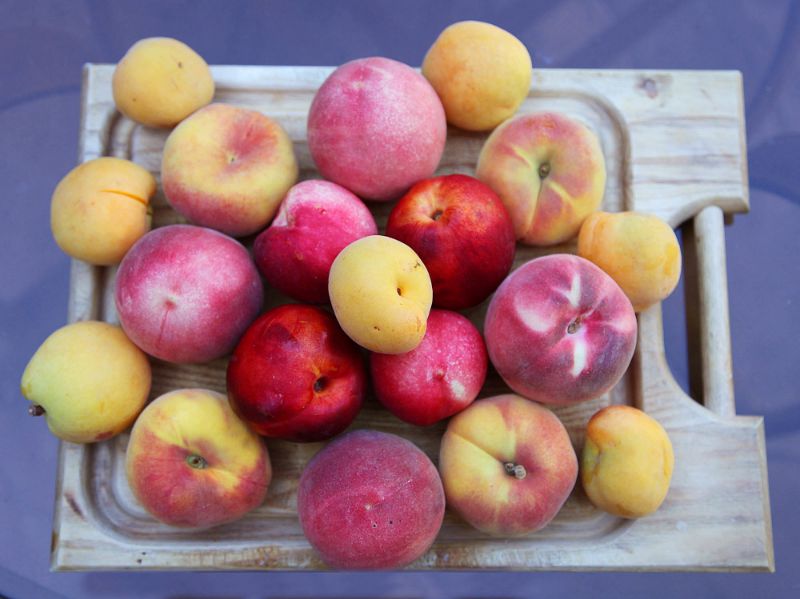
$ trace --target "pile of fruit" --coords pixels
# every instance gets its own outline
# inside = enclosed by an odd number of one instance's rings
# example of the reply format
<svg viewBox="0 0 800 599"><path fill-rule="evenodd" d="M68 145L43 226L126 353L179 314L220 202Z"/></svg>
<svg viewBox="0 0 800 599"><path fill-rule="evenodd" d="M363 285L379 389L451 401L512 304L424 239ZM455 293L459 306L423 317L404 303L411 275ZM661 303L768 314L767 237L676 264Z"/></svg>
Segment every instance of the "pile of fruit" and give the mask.
<svg viewBox="0 0 800 599"><path fill-rule="evenodd" d="M421 71L387 58L356 59L336 69L317 91L307 117L308 148L322 179L299 182L293 143L278 123L259 112L212 101L215 81L202 57L172 38L151 38L136 43L115 67L112 90L118 111L143 126L172 128L163 150L160 181L166 198L187 223L150 229L150 202L158 184L150 172L128 160L106 157L86 162L63 177L52 197L52 231L60 247L74 258L98 265L119 265L114 292L120 326L90 321L71 324L53 333L33 356L22 377L22 392L57 437L77 444L103 441L133 426L126 453L126 477L135 496L154 517L168 525L204 529L237 519L264 502L272 474L266 438L302 442L331 440L306 466L299 481L297 507L302 530L326 564L342 568L404 567L425 553L439 533L446 505L472 526L492 536L524 535L540 530L558 513L580 477L587 496L597 507L625 518L641 517L655 511L666 497L673 466L672 448L663 427L639 410L618 404L598 411L588 423L580 464L565 427L550 407L592 400L608 392L625 375L638 338L636 313L665 298L677 284L682 258L670 226L649 214L600 212L606 177L602 146L593 130L567 114L545 113L516 114L531 85L532 62L525 46L509 33L487 23L461 22L445 29L426 54ZM421 427L449 418L436 465L411 441L365 428L346 433L370 391L396 418ZM149 402L151 370L148 356L173 363L203 363L227 356L227 396L206 389L176 389ZM446 144L447 126L488 133L473 177L461 174L434 176ZM550 254L512 269L517 244L549 246L577 237L577 254ZM478 400L490 363L515 393ZM265 283L297 301L262 313ZM394 202L383 236L365 202ZM459 312L488 301L482 332ZM250 249L234 238L255 237Z"/></svg>

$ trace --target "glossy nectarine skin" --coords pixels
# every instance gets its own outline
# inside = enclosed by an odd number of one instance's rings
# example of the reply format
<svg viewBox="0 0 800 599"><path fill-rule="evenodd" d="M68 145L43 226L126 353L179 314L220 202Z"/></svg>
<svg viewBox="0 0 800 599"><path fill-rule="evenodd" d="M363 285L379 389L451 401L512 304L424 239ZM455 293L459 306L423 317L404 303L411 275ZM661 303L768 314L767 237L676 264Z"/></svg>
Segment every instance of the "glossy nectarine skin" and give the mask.
<svg viewBox="0 0 800 599"><path fill-rule="evenodd" d="M344 188L329 181L317 180L307 180L294 185L283 200L274 221L255 240L253 253L256 264L268 283L290 296L301 301L320 304L328 302L328 277L332 263L342 249L357 239L377 233L377 226L371 213L359 198Z"/></svg>
<svg viewBox="0 0 800 599"><path fill-rule="evenodd" d="M409 352L395 355L372 353L370 357L372 380L376 395L383 405L398 418L419 426L427 426L463 410L475 400L485 380L488 364L488 359L483 339L475 326L464 316L456 312L441 310L432 310L428 318L426 334L419 346Z"/></svg>
<svg viewBox="0 0 800 599"><path fill-rule="evenodd" d="M632 306L620 288L610 277L589 261L574 255L554 254L530 261L515 270L501 285L493 297L486 314L484 332L490 359L500 375L514 391L530 399L547 404L569 404L599 397L618 382L630 363L636 345L637 323Z"/></svg>
<svg viewBox="0 0 800 599"><path fill-rule="evenodd" d="M345 429L353 420L361 407L367 387L366 369L359 349L341 330L333 317L322 309L310 306L290 304L270 310L255 321L246 331L229 361L227 372L228 395L234 411L260 434L299 442L318 441L330 438Z"/></svg>
<svg viewBox="0 0 800 599"><path fill-rule="evenodd" d="M436 93L424 77L407 65L387 58L372 57L354 60L339 67L329 76L316 93L308 114L308 146L315 164L324 177L345 187L362 198L383 201L396 199L418 180L432 176L443 153L446 135L446 123L444 110Z"/></svg>
<svg viewBox="0 0 800 599"><path fill-rule="evenodd" d="M427 456L412 443L395 435L371 430L356 430L336 439L320 451L308 464L301 475L297 499L298 514L304 534L328 565L343 569L383 569L404 567L423 555L434 541L443 521L445 500L442 484L436 469Z"/></svg>
<svg viewBox="0 0 800 599"><path fill-rule="evenodd" d="M235 240L214 230L188 225L171 225L155 229L140 239L128 253L120 265L115 283L115 303L121 325L132 341L150 355L170 362L189 363L206 362L226 355L232 351L244 331L260 312L263 298L263 287L257 271L246 249Z"/></svg>
<svg viewBox="0 0 800 599"><path fill-rule="evenodd" d="M456 310L474 306L487 298L508 274L514 259L515 241L513 226L507 211L497 195L485 184L470 176L454 174L424 180L414 185L397 203L390 214L386 228L386 234L407 244L420 256L430 275L433 288L434 306Z"/></svg>

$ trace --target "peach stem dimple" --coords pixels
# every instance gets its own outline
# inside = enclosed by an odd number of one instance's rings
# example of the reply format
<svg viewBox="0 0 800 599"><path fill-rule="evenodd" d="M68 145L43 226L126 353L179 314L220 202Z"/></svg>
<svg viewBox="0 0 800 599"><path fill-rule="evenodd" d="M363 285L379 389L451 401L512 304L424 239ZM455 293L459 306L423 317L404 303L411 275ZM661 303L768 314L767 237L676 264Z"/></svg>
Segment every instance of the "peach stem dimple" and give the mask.
<svg viewBox="0 0 800 599"><path fill-rule="evenodd" d="M192 468L197 469L205 469L208 465L207 461L201 456L196 454L191 454L186 457L186 461L188 465Z"/></svg>
<svg viewBox="0 0 800 599"><path fill-rule="evenodd" d="M527 472L524 466L520 464L516 464L512 462L505 462L504 467L506 473L520 480L526 478Z"/></svg>
<svg viewBox="0 0 800 599"><path fill-rule="evenodd" d="M545 162L539 165L538 174L540 179L544 179L549 175L551 168L549 162Z"/></svg>

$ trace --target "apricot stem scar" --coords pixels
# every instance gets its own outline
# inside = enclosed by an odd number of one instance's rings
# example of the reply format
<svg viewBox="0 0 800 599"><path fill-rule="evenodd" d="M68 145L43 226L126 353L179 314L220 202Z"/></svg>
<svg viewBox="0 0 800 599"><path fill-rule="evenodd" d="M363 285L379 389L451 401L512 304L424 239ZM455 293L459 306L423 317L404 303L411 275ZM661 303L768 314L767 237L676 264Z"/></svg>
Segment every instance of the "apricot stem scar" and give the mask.
<svg viewBox="0 0 800 599"><path fill-rule="evenodd" d="M439 218L443 215L443 211L439 209L438 209L434 211L435 212L431 215L431 219L435 221L439 220Z"/></svg>
<svg viewBox="0 0 800 599"><path fill-rule="evenodd" d="M186 461L188 465L192 468L197 469L205 469L208 465L207 461L201 456L196 454L191 454L186 457Z"/></svg>
<svg viewBox="0 0 800 599"><path fill-rule="evenodd" d="M506 473L520 480L526 478L527 472L524 466L520 464L516 464L512 462L505 462L504 466Z"/></svg>
<svg viewBox="0 0 800 599"><path fill-rule="evenodd" d="M29 415L34 416L41 416L45 414L45 409L41 406L37 404L32 404L34 405L29 406L28 411Z"/></svg>
<svg viewBox="0 0 800 599"><path fill-rule="evenodd" d="M318 393L325 389L327 385L327 381L326 377L322 376L315 380L313 386L314 392Z"/></svg>

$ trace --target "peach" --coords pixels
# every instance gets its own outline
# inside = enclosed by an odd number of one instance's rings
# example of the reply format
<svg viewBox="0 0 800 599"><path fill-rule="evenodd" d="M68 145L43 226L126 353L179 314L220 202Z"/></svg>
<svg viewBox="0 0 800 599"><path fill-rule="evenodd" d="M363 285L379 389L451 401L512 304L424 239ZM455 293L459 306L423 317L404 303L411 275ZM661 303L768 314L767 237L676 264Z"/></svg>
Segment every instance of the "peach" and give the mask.
<svg viewBox="0 0 800 599"><path fill-rule="evenodd" d="M442 32L428 51L422 63L422 73L429 81L441 99L449 123L467 130L483 131L492 129L513 115L527 95L530 87L532 72L532 63L530 55L524 44L510 33L492 24L474 21L463 21L451 25Z"/></svg>
<svg viewBox="0 0 800 599"><path fill-rule="evenodd" d="M580 122L558 113L533 113L516 117L505 122L492 132L481 150L475 175L496 191L509 211L518 240L526 244L543 246L557 244L575 236L585 218L599 207L603 197L606 179L605 162L599 140L593 132Z"/></svg>
<svg viewBox="0 0 800 599"><path fill-rule="evenodd" d="M578 254L594 263L611 276L628 296L636 312L640 312L669 296L678 284L681 270L681 249L675 233L669 225L657 216L633 212L608 213L598 212L591 215L584 221L578 236Z"/></svg>
<svg viewBox="0 0 800 599"><path fill-rule="evenodd" d="M625 405L611 405L597 412L589 421L586 431L586 439L581 458L581 481L588 497L594 505L607 512L625 518L639 518L655 512L663 502L668 492L674 465L674 456L671 442L664 428L652 417L638 409Z"/></svg>
<svg viewBox="0 0 800 599"><path fill-rule="evenodd" d="M44 416L52 433L61 439L75 443L86 443L108 439L128 428L145 405L151 387L151 370L146 355L134 345L120 328L104 322L84 321L67 325L52 333L37 350L26 367L21 379L21 393L32 403L28 411L35 416Z"/></svg>
<svg viewBox="0 0 800 599"><path fill-rule="evenodd" d="M464 409L474 401L481 389L487 373L488 359L483 339L475 326L465 317L455 312L440 310L432 310L428 318L425 336L419 346L409 352L397 355L371 353L370 358L372 380L377 398L393 414L404 421L421 426L426 426L448 417Z"/></svg>
<svg viewBox="0 0 800 599"><path fill-rule="evenodd" d="M269 223L287 191L297 180L298 168L291 140L280 125L260 112L224 104L212 104L198 111L180 123L171 133L165 142L162 159L162 183L166 197L172 207L194 224L213 228L232 236L241 237L260 231Z"/></svg>
<svg viewBox="0 0 800 599"><path fill-rule="evenodd" d="M229 400L235 412L259 434L299 442L325 440L339 433L352 423L363 402L367 387L366 371L359 348L341 331L333 316L317 307L289 304L270 310L255 321L246 331L230 359L227 370L227 387Z"/></svg>
<svg viewBox="0 0 800 599"><path fill-rule="evenodd" d="M56 242L63 251L72 257L95 265L110 265L119 263L132 245L150 229L150 200L156 189L156 182L152 174L142 167L128 160L110 157L103 157L88 161L74 168L61 180L54 191L51 201L51 228Z"/></svg>
<svg viewBox="0 0 800 599"><path fill-rule="evenodd" d="M282 292L301 301L313 303L328 303L328 278L331 266L338 253L350 243L365 236L377 234L377 226L371 213L359 198L344 188L331 182L319 180L307 180L293 186L284 199L272 224L256 238L253 249L254 259L260 271L267 281Z"/></svg>
<svg viewBox="0 0 800 599"><path fill-rule="evenodd" d="M362 347L379 353L396 354L410 351L419 345L425 335L426 323L432 302L431 280L423 263L414 251L404 243L385 236L373 235L355 241L342 250L332 264L329 277L329 296L337 320L346 334Z"/></svg>
<svg viewBox="0 0 800 599"><path fill-rule="evenodd" d="M578 471L577 458L565 428L557 416L544 407L514 395L501 395L477 401L451 419L442 439L439 457L439 466L449 507L457 512L472 526L488 534L498 536L516 536L531 533L544 527L556 516L576 483Z"/></svg>
<svg viewBox="0 0 800 599"><path fill-rule="evenodd" d="M611 389L622 377L632 358L636 343L637 321L630 302L616 283L594 264L578 256L554 254L529 261L511 274L501 285L493 297L485 317L484 330L490 360L506 383L516 392L535 401L551 404L569 404L596 398Z"/></svg>
<svg viewBox="0 0 800 599"><path fill-rule="evenodd" d="M172 127L198 109L211 102L216 88L209 68L204 59L184 43L172 38L156 37L139 40L130 48L115 68L112 78L112 90L115 103L120 112L138 123L153 127Z"/></svg>
<svg viewBox="0 0 800 599"><path fill-rule="evenodd" d="M153 230L138 241L125 257L118 270L115 291L115 303L121 325L130 338L149 355L172 362L189 363L207 362L230 353L245 330L260 312L263 299L263 285L246 249L235 240L214 230L188 225L172 225Z"/></svg>
<svg viewBox="0 0 800 599"><path fill-rule="evenodd" d="M426 552L433 542L442 524L445 506L442 484L435 467L427 456L412 443L395 435L371 430L356 430L336 439L320 451L306 466L300 478L297 499L298 514L304 534L326 563L334 568L363 569L385 569L405 567Z"/></svg>
<svg viewBox="0 0 800 599"><path fill-rule="evenodd" d="M341 185L363 198L374 200L395 200L418 180L431 176L437 167L444 149L446 134L446 122L444 110L436 93L424 77L407 65L387 58L373 57L355 60L340 66L329 76L316 93L309 111L307 127L309 149L314 162L324 177Z"/></svg>
<svg viewBox="0 0 800 599"><path fill-rule="evenodd" d="M131 433L126 452L126 477L135 497L154 518L171 526L195 529L205 529L238 519L263 503L271 480L271 468L268 451L258 436L236 417L223 394L204 389L179 389L165 394L152 401L138 418Z"/></svg>
<svg viewBox="0 0 800 599"><path fill-rule="evenodd" d="M473 306L485 300L497 287L510 271L514 259L515 241L513 227L508 213L497 195L485 184L472 177L454 174L424 180L414 185L395 206L389 216L386 228L386 234L407 244L419 254L432 280L434 305L451 309L461 309Z"/></svg>

